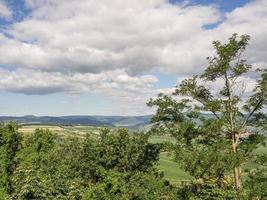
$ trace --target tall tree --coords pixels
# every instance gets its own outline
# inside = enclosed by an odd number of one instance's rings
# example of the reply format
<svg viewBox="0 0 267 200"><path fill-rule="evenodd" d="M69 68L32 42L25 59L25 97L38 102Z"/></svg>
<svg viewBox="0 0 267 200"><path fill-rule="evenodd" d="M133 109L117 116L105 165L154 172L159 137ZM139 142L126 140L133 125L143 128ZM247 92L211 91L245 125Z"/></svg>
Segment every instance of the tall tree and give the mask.
<svg viewBox="0 0 267 200"><path fill-rule="evenodd" d="M157 112L152 120L157 126L178 138L179 142L183 141L187 146L191 146L191 152L198 152L197 157L207 158L206 167L202 166L202 173L207 171L207 167L212 167L211 163L219 163L225 165L233 166L234 182L236 189L241 188L241 167L245 159L246 153L252 153L246 151L245 145L250 143L245 141L248 139L249 126L253 120L257 122L264 121L265 115L260 112L266 105L267 98L266 79L266 70L261 70L261 77L258 81L253 93L248 98L245 88L245 83L241 80L250 73L251 67L242 56L250 39L249 35L241 35L233 34L225 45L219 41L214 41L213 45L216 52L215 56L207 58L209 65L201 75L183 80L176 88L173 97L162 94L155 100L151 99L148 105L158 107ZM221 155L215 156L212 160L212 154L206 153L208 156L203 155L203 149L212 150L214 154L222 151L229 156L224 159L218 159ZM193 151L192 149L197 150L195 144L206 144L200 151ZM201 113L209 113L213 115L213 118L207 117L201 117ZM216 167L217 176L221 175L219 166ZM197 164L193 170L200 166L201 161L197 160ZM182 100L178 101L176 96L182 97ZM192 167L192 163L187 165L188 168ZM215 82L216 88L211 89L208 87L214 87ZM230 146L231 152L228 152ZM252 140L256 142L260 140ZM232 165L228 164L231 161Z"/></svg>

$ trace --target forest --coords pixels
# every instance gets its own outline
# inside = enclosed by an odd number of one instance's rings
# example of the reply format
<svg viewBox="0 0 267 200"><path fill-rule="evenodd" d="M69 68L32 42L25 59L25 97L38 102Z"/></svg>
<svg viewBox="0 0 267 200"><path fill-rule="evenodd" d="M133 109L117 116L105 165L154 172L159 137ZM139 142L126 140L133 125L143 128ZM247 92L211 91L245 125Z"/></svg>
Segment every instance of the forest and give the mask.
<svg viewBox="0 0 267 200"><path fill-rule="evenodd" d="M0 199L21 200L69 199L78 200L100 199L129 200L200 200L204 199L217 200L233 199L262 200L267 199L267 142L266 138L267 124L266 118L267 92L267 69L255 69L247 63L244 54L250 39L250 35L241 35L233 34L226 43L214 40L213 45L215 54L207 58L208 65L202 74L185 79L178 84L172 94L159 94L157 98L151 98L146 105L157 110L152 118L149 130L143 131L130 131L126 129L117 129L101 128L100 134L72 135L59 135L49 129L37 129L32 133L20 133L20 124L13 122L8 122L0 124ZM181 169L192 178L175 182L167 179L164 173L158 167L161 154L166 153L172 156L173 161L177 163L177 170ZM252 75L258 78L252 91L246 92L245 81L241 78ZM172 141L151 142L151 136L169 136Z"/></svg>

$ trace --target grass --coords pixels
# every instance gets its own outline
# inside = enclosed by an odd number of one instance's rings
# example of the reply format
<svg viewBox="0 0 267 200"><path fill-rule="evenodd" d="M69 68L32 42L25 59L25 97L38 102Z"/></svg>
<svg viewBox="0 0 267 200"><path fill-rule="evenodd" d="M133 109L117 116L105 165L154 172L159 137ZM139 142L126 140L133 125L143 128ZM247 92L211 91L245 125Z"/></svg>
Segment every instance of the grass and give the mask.
<svg viewBox="0 0 267 200"><path fill-rule="evenodd" d="M164 173L164 178L175 184L176 183L178 183L182 181L190 180L191 178L191 176L180 168L178 164L172 160L174 159L172 157L168 152L164 152L160 154L160 159L158 169Z"/></svg>
<svg viewBox="0 0 267 200"><path fill-rule="evenodd" d="M178 183L182 181L186 181L191 179L190 175L183 170L181 168L173 159L170 153L164 152L160 154L160 159L158 168L159 170L164 172L164 175L166 179L173 183ZM152 137L148 140L152 143L162 143L167 141L174 143L176 143L174 139L168 136L150 136ZM258 167L258 164L257 164L253 162L248 162L243 165L244 175L246 175L248 171L252 170ZM267 147L261 146L258 147L258 148L254 150L254 153L259 155L262 154L267 154Z"/></svg>
<svg viewBox="0 0 267 200"><path fill-rule="evenodd" d="M61 126L45 125L25 125L27 126L23 126L19 128L19 131L23 133L32 133L37 129L48 129L55 132L64 131L64 128L60 127Z"/></svg>
<svg viewBox="0 0 267 200"><path fill-rule="evenodd" d="M91 134L99 134L100 128L101 127L85 126L67 126L49 125L43 125L39 124L41 125L22 125L19 129L20 132L25 133L32 133L37 129L47 129L56 133L63 134L71 134L84 135L88 133Z"/></svg>
<svg viewBox="0 0 267 200"><path fill-rule="evenodd" d="M168 152L162 152L160 155L160 157L159 164L157 168L164 173L164 177L172 183L175 184L179 183L182 181L187 181L191 179L192 177L182 169L180 167L176 161L175 163L173 156ZM148 140L152 143L159 143L168 142L175 143L175 139L169 136L151 136Z"/></svg>
<svg viewBox="0 0 267 200"><path fill-rule="evenodd" d="M248 162L244 164L244 171L247 172L251 170L256 169L258 166L258 164L254 162L250 161L248 161ZM263 155L263 154L267 155L267 147L263 146L259 146L258 148L253 151L253 154L258 155Z"/></svg>
<svg viewBox="0 0 267 200"><path fill-rule="evenodd" d="M267 154L267 147L262 146L258 147L255 151L254 149L254 153L259 155L262 154Z"/></svg>
<svg viewBox="0 0 267 200"><path fill-rule="evenodd" d="M149 138L149 142L154 143L159 143L168 142L175 143L175 139L169 136L152 136Z"/></svg>

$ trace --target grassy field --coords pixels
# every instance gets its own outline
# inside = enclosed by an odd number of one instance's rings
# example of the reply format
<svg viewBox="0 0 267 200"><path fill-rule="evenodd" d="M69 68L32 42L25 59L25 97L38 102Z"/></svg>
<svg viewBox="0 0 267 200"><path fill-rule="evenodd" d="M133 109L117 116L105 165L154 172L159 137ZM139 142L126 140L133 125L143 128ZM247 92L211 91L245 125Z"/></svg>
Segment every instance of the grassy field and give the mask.
<svg viewBox="0 0 267 200"><path fill-rule="evenodd" d="M183 181L190 180L191 179L190 175L182 170L176 162L175 163L171 155L168 154L170 153L164 152L160 154L160 159L158 169L163 172L166 179L173 183L180 183L178 182Z"/></svg>
<svg viewBox="0 0 267 200"><path fill-rule="evenodd" d="M175 139L169 136L151 136L149 139L150 142L153 143L159 143L168 142L175 143Z"/></svg>
<svg viewBox="0 0 267 200"><path fill-rule="evenodd" d="M48 125L22 125L19 129L20 132L27 134L33 133L36 129L47 129L57 134L62 135L69 136L73 135L80 136L84 136L87 134L93 134L98 135L100 131L101 127L85 126L66 126Z"/></svg>
<svg viewBox="0 0 267 200"><path fill-rule="evenodd" d="M166 179L173 183L178 183L182 181L187 181L191 179L190 175L180 168L180 167L176 162L175 163L173 157L168 152L164 152L160 154L160 160L158 168L159 169L164 173ZM176 143L174 139L168 136L152 136L149 140L150 142L155 143L160 143L168 141L174 143ZM257 168L257 164L252 162L248 162L243 165L244 174L242 174L246 176L247 172L253 169ZM267 147L261 146L260 146L253 152L256 154L267 154Z"/></svg>
<svg viewBox="0 0 267 200"><path fill-rule="evenodd" d="M32 133L37 129L48 129L52 131L64 131L64 128L60 127L61 126L47 125L24 125L26 126L21 126L19 129L20 132L25 133Z"/></svg>
<svg viewBox="0 0 267 200"><path fill-rule="evenodd" d="M191 179L190 175L180 168L180 166L175 162L173 157L170 153L166 152L162 152L160 155L160 157L159 164L157 168L164 173L165 178L171 182L174 183L178 183L182 181L186 181ZM149 138L149 141L152 143L159 143L168 142L175 143L175 139L169 136L153 136Z"/></svg>
<svg viewBox="0 0 267 200"><path fill-rule="evenodd" d="M256 154L267 154L267 147L261 146L257 148L254 152Z"/></svg>

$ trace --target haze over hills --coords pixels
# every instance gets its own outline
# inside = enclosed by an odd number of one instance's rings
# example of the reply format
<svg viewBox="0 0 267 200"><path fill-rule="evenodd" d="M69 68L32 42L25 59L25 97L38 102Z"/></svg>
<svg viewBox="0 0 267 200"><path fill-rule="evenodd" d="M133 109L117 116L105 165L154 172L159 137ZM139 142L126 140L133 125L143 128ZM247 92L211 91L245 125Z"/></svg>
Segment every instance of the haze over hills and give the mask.
<svg viewBox="0 0 267 200"><path fill-rule="evenodd" d="M14 121L20 124L49 124L72 125L83 125L100 126L115 127L119 127L136 128L143 127L149 124L150 123L151 115L141 116L86 116L81 116L77 115L67 116L57 116L59 117L51 116L41 116L28 115L24 116L0 116L0 122Z"/></svg>
<svg viewBox="0 0 267 200"><path fill-rule="evenodd" d="M151 121L152 115L136 116L112 116L90 115L80 115L58 116L42 116L28 115L23 116L0 116L0 122L5 122L14 121L20 124L28 125L35 124L60 125L81 125L92 126L115 127L121 127L137 129L141 129L149 125ZM202 113L202 117L208 118L212 118L213 116L212 114Z"/></svg>

